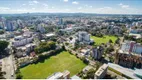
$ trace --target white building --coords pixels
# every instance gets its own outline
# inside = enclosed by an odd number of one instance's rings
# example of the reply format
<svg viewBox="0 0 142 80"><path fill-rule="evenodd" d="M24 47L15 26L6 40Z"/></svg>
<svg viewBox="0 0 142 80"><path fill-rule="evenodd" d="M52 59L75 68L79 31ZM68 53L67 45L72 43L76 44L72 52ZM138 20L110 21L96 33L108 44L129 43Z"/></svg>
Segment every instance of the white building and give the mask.
<svg viewBox="0 0 142 80"><path fill-rule="evenodd" d="M45 33L45 31L44 24L38 24L37 28L36 26L37 31L42 32L40 33Z"/></svg>
<svg viewBox="0 0 142 80"><path fill-rule="evenodd" d="M16 56L19 57L25 56L31 52L32 51L33 51L36 45L31 43L32 44L27 44L27 45L16 48Z"/></svg>
<svg viewBox="0 0 142 80"><path fill-rule="evenodd" d="M14 41L13 40L12 45L16 47L23 46L32 42L33 41L33 37L28 38L24 38L21 36L17 36L19 37L16 37ZM19 40L18 41L18 39L19 39Z"/></svg>
<svg viewBox="0 0 142 80"><path fill-rule="evenodd" d="M36 36L32 34L34 33L27 31L26 31L22 34L24 35L18 36L16 36L12 42L12 45L16 47L18 47L26 45L32 42L33 42L34 36Z"/></svg>
<svg viewBox="0 0 142 80"><path fill-rule="evenodd" d="M66 70L67 71L61 72L57 72L46 78L49 79L69 79L70 77L70 72Z"/></svg>
<svg viewBox="0 0 142 80"><path fill-rule="evenodd" d="M75 36L77 41L87 44L93 43L94 41L90 39L90 34L88 34L88 33L84 31L81 31L77 33L76 36Z"/></svg>
<svg viewBox="0 0 142 80"><path fill-rule="evenodd" d="M94 76L95 79L103 79L105 76L107 72L108 66L107 64L103 64L96 72Z"/></svg>
<svg viewBox="0 0 142 80"><path fill-rule="evenodd" d="M122 42L121 51L125 52L134 53L135 53L139 55L141 55L142 53L142 45L133 41L125 41L123 44Z"/></svg>

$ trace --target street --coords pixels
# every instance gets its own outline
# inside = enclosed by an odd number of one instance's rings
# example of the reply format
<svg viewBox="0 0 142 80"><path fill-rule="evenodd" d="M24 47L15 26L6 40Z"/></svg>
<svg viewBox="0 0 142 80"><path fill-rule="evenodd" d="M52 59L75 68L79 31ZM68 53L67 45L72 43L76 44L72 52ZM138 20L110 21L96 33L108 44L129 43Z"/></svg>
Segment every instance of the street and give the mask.
<svg viewBox="0 0 142 80"><path fill-rule="evenodd" d="M15 70L14 66L15 66L13 55L9 55L9 56L4 58L0 61L2 61L2 71L5 71L6 73L6 75L4 77L7 79L14 79L15 77L14 71L15 73L14 69Z"/></svg>

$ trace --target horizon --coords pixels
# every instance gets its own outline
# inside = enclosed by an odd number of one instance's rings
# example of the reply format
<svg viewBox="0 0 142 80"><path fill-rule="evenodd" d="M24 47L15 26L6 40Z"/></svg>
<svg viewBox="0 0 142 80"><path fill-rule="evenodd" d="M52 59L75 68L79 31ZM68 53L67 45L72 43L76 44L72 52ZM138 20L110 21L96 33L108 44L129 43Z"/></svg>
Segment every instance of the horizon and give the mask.
<svg viewBox="0 0 142 80"><path fill-rule="evenodd" d="M31 14L91 14L96 15L94 14L99 15L142 15L142 14L111 14L107 13L109 14L105 13L89 13L77 12L79 13L75 12L73 13L59 12L30 12L32 13L28 12L24 12L26 13L2 13L4 14L0 13L0 15L18 15Z"/></svg>
<svg viewBox="0 0 142 80"><path fill-rule="evenodd" d="M130 15L132 14L141 15L142 13L141 9L142 7L141 2L142 4L142 1L136 0L135 1L129 0L124 0L126 1L120 0L115 0L117 1L111 0L79 0L11 0L7 0L3 1L0 1L0 10L1 10L0 14L15 14L32 13L84 13L101 14L126 14Z"/></svg>

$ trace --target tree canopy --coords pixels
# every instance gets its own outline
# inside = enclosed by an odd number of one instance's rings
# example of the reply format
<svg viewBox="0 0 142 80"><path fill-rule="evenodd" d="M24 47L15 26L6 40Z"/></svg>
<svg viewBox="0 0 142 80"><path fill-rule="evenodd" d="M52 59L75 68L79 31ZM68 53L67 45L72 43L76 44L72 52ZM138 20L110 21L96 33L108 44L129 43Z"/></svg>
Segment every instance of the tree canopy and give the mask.
<svg viewBox="0 0 142 80"><path fill-rule="evenodd" d="M50 50L54 50L56 47L56 43L52 41L48 41L50 42L41 42L39 46L35 48L35 52L38 53L42 53Z"/></svg>
<svg viewBox="0 0 142 80"><path fill-rule="evenodd" d="M9 44L9 42L5 41L0 41L0 54L2 54L8 46Z"/></svg>

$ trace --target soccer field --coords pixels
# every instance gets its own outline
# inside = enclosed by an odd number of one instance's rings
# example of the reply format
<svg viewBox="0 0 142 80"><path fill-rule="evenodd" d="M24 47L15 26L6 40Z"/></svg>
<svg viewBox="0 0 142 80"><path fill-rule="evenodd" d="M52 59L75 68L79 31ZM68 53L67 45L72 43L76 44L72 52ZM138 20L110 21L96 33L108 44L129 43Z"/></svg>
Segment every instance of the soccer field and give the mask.
<svg viewBox="0 0 142 80"><path fill-rule="evenodd" d="M95 45L99 45L103 43L107 43L110 39L113 41L114 44L117 39L117 37L113 36L107 36L101 37L91 36L91 39L93 39L95 43Z"/></svg>
<svg viewBox="0 0 142 80"><path fill-rule="evenodd" d="M60 72L58 71L64 72L62 71L66 70L70 71L71 75L72 76L76 74L83 69L86 65L87 64L84 64L81 60L77 58L73 55L72 55L68 52L64 51L60 53L55 56L53 56L45 60L46 61L42 63L32 64L20 69L21 73L23 76L23 78L34 79L44 79L46 78L55 72Z"/></svg>

